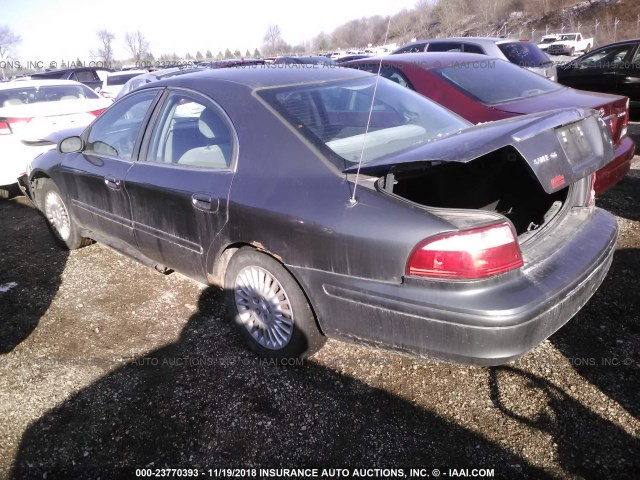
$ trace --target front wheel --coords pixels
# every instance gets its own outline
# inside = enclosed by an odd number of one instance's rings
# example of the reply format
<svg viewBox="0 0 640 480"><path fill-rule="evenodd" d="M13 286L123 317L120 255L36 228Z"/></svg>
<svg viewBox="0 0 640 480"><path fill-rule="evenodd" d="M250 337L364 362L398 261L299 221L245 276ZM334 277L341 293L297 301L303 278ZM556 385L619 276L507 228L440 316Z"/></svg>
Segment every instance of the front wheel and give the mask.
<svg viewBox="0 0 640 480"><path fill-rule="evenodd" d="M573 48L570 48L569 52L569 56L573 57L575 52L575 48L571 47Z"/></svg>
<svg viewBox="0 0 640 480"><path fill-rule="evenodd" d="M47 221L47 224L57 243L64 248L72 250L85 246L91 243L90 239L81 236L73 218L70 214L57 186L51 179L45 179L39 181L37 192L38 198L38 204Z"/></svg>
<svg viewBox="0 0 640 480"><path fill-rule="evenodd" d="M304 293L295 280L281 264L271 257L250 247L245 247L236 252L230 261L225 274L225 286L228 311L248 345L258 355L268 358L303 358L311 355L320 349L326 340L317 327L315 317Z"/></svg>

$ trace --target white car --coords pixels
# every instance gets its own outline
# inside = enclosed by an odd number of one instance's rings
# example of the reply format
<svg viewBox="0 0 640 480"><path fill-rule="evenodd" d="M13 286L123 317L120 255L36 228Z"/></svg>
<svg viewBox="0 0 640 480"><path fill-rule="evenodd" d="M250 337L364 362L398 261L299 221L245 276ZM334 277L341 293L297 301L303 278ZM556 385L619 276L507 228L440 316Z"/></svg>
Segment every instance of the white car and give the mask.
<svg viewBox="0 0 640 480"><path fill-rule="evenodd" d="M30 80L26 81L0 83L0 198L7 198L17 190L17 178L25 173L28 164L39 154L52 148L51 142L42 142L44 137L55 131L69 128L86 126L112 104L112 100L101 97L95 92L83 84L68 80Z"/></svg>
<svg viewBox="0 0 640 480"><path fill-rule="evenodd" d="M103 82L103 84L99 92L105 98L115 99L120 91L129 80L139 75L148 73L148 70L126 70L128 71L115 72L109 73Z"/></svg>

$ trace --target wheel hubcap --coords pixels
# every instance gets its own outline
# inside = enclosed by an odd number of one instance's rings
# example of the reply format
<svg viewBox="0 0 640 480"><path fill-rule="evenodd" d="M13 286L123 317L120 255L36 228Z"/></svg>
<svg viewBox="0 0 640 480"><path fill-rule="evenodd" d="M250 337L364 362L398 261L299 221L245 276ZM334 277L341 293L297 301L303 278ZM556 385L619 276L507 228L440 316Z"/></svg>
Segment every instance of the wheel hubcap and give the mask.
<svg viewBox="0 0 640 480"><path fill-rule="evenodd" d="M242 268L236 279L235 292L235 302L241 321L249 333L261 346L273 350L283 349L289 342L292 336L294 319L290 301L284 289L277 279L264 269L254 266Z"/></svg>
<svg viewBox="0 0 640 480"><path fill-rule="evenodd" d="M47 193L45 200L45 210L47 219L61 238L66 241L70 235L71 229L69 216L65 206L61 198L56 192L51 191Z"/></svg>

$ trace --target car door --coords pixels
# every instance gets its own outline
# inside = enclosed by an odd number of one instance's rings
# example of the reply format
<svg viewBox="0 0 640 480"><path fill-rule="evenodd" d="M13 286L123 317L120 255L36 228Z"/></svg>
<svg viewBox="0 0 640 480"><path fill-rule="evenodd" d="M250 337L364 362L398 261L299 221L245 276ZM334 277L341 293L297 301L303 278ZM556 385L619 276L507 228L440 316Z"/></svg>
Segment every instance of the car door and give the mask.
<svg viewBox="0 0 640 480"><path fill-rule="evenodd" d="M121 250L125 250L136 245L132 224L129 202L123 183L127 172L137 157L142 136L154 104L160 93L158 89L142 91L115 104L104 113L83 133L84 147L81 152L66 154L61 164L60 170L64 189L68 194L74 216L79 224L91 233L88 235Z"/></svg>
<svg viewBox="0 0 640 480"><path fill-rule="evenodd" d="M636 43L630 61L625 63L621 68L617 94L629 97L631 101L640 102L640 43Z"/></svg>
<svg viewBox="0 0 640 480"><path fill-rule="evenodd" d="M624 65L629 62L633 44L623 44L604 47L578 59L561 68L562 73L559 72L559 80L562 84L579 89L616 94L623 72Z"/></svg>
<svg viewBox="0 0 640 480"><path fill-rule="evenodd" d="M148 133L145 148L140 158L127 173L125 184L130 199L133 224L138 247L143 254L161 264L198 280L206 279L206 256L213 239L226 222L228 197L234 171L237 142L235 131L225 112L211 100L191 91L176 89L167 92L157 115L154 128Z"/></svg>

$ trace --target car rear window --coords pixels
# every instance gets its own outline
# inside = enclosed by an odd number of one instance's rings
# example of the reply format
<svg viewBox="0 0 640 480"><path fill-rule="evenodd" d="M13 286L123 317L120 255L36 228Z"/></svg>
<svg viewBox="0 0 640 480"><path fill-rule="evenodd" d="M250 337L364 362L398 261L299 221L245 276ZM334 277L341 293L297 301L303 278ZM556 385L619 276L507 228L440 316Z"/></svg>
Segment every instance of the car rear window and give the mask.
<svg viewBox="0 0 640 480"><path fill-rule="evenodd" d="M140 71L136 73L123 74L113 75L108 75L106 84L109 86L120 85L124 85L127 81L141 74Z"/></svg>
<svg viewBox="0 0 640 480"><path fill-rule="evenodd" d="M508 43L502 43L498 45L499 48L509 61L521 67L539 67L553 62L534 44L527 42L510 42Z"/></svg>
<svg viewBox="0 0 640 480"><path fill-rule="evenodd" d="M440 138L468 127L470 123L443 107L408 89L384 78L380 78L375 95L375 102L371 111L376 76L368 76L357 80L329 82L265 89L260 92L261 96L274 108L299 132L326 153L328 158L341 170L358 162L362 153L364 163ZM365 139L365 129L370 116L368 132Z"/></svg>
<svg viewBox="0 0 640 480"><path fill-rule="evenodd" d="M83 85L49 85L36 87L32 86L0 91L0 107L17 106L17 105L66 100L76 100L100 98L97 94L87 87Z"/></svg>
<svg viewBox="0 0 640 480"><path fill-rule="evenodd" d="M564 87L537 74L500 60L492 60L488 61L468 62L455 63L446 67L430 70L437 75L458 89L480 102L491 105L528 98L555 91Z"/></svg>

